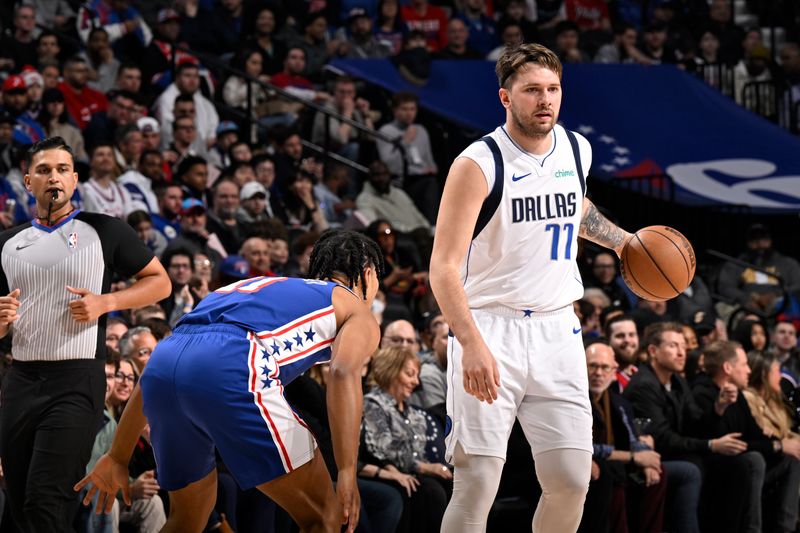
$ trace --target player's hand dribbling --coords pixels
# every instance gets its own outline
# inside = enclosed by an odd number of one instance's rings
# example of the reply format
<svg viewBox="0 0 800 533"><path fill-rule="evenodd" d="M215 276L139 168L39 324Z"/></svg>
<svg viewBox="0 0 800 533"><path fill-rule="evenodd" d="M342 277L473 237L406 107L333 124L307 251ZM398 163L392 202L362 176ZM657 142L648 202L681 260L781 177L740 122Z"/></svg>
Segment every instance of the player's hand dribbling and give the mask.
<svg viewBox="0 0 800 533"><path fill-rule="evenodd" d="M360 495L357 486L355 472L345 472L340 470L337 480L336 487L336 494L342 509L342 518L341 523L347 525L346 533L353 533L359 521L360 503Z"/></svg>
<svg viewBox="0 0 800 533"><path fill-rule="evenodd" d="M20 294L20 289L17 288L11 292L6 296L0 297L0 327L6 327L20 318L17 312L20 305L20 302L18 298Z"/></svg>
<svg viewBox="0 0 800 533"><path fill-rule="evenodd" d="M109 454L105 454L100 457L92 471L74 486L74 491L79 492L83 487L92 484L83 500L83 505L90 505L95 493L99 492L98 501L96 508L96 514L111 512L117 494L121 489L124 501L127 505L131 505L131 500L129 486L128 470L127 466L115 460Z"/></svg>
<svg viewBox="0 0 800 533"><path fill-rule="evenodd" d="M484 342L482 340L471 346L463 346L462 363L464 391L474 396L480 401L485 401L490 404L497 399L500 382L499 370L495 359Z"/></svg>
<svg viewBox="0 0 800 533"><path fill-rule="evenodd" d="M69 301L69 309L74 319L78 322L90 322L95 320L108 311L105 304L105 300L102 295L95 294L84 288L74 288L66 285L66 290L73 294L80 296L81 298Z"/></svg>

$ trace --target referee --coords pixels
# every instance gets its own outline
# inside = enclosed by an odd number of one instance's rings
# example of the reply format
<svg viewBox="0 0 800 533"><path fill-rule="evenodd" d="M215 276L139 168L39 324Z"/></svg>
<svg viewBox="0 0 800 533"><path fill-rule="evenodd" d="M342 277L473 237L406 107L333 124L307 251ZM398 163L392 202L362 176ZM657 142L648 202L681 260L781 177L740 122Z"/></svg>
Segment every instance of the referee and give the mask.
<svg viewBox="0 0 800 533"><path fill-rule="evenodd" d="M35 143L27 152L25 184L36 200L37 219L0 234L0 295L0 325L0 338L13 330L12 349L13 363L2 387L0 422L0 452L12 516L22 531L50 533L72 531L72 522L78 503L72 487L84 474L97 430L101 421L106 383L104 372L106 312L139 307L157 302L169 295L171 286L166 271L126 223L108 216L77 211L70 201L78 181L72 150L60 136ZM137 279L130 288L109 293L113 273Z"/></svg>

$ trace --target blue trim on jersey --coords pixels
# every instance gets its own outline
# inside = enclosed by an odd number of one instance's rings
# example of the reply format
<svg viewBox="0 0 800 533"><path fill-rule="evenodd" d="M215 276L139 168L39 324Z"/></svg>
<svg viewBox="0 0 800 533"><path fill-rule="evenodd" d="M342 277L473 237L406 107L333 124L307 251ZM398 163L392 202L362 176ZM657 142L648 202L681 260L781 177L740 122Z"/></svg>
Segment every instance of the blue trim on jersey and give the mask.
<svg viewBox="0 0 800 533"><path fill-rule="evenodd" d="M476 222L472 237L473 240L477 237L489 222L494 215L500 205L503 196L504 180L504 163L501 151L495 140L489 136L485 136L480 140L486 143L493 155L495 169L495 177L493 186L487 197L484 200Z"/></svg>
<svg viewBox="0 0 800 533"><path fill-rule="evenodd" d="M586 190L585 176L583 171L578 141L575 135L572 131L564 128L570 143L575 161L577 171L583 195L585 196Z"/></svg>
<svg viewBox="0 0 800 533"><path fill-rule="evenodd" d="M66 217L60 221L55 225L51 227L46 225L41 224L35 219L31 221L31 224L37 228L48 233L52 233L71 220L81 211L77 209L72 212Z"/></svg>
<svg viewBox="0 0 800 533"><path fill-rule="evenodd" d="M557 136L555 133L555 127L552 131L553 135L553 145L550 152L540 161L532 154L525 150L514 141L505 129L504 126L500 126L500 128L507 137L512 144L524 155L532 159L537 163L543 168L546 160L551 155L555 152L557 144Z"/></svg>

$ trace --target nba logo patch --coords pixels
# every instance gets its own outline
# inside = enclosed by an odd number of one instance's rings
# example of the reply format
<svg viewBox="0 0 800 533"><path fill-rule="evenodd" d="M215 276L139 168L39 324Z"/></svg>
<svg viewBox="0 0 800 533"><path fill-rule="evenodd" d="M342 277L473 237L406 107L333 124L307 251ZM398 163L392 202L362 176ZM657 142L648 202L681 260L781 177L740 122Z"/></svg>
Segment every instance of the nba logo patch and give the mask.
<svg viewBox="0 0 800 533"><path fill-rule="evenodd" d="M78 242L77 232L71 232L67 240L68 248L73 250L77 248Z"/></svg>

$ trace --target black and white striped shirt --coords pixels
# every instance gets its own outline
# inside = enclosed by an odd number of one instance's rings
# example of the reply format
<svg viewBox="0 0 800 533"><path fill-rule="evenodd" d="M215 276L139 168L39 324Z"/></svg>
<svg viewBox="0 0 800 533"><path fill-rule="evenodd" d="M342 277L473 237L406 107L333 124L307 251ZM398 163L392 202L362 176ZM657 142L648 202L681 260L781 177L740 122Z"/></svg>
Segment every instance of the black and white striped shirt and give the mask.
<svg viewBox="0 0 800 533"><path fill-rule="evenodd" d="M0 275L0 295L5 295L15 289L20 288L19 318L13 325L12 353L15 360L30 361L105 358L105 315L90 323L76 323L69 310L68 303L80 297L67 291L66 286L85 288L98 295L109 292L113 273L130 277L141 271L153 258L153 254L138 238L133 229L120 220L100 214L75 211L52 228L34 221L0 233L1 268Z"/></svg>

